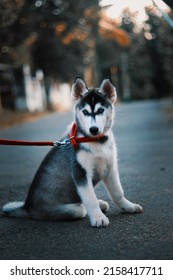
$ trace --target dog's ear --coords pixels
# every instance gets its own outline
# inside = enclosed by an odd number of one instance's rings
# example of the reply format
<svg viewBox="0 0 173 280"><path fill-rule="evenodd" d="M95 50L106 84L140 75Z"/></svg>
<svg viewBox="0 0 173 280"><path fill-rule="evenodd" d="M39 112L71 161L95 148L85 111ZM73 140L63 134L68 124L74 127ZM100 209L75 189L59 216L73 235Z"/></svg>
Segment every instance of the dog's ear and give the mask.
<svg viewBox="0 0 173 280"><path fill-rule="evenodd" d="M103 94L103 96L107 97L111 102L112 103L114 103L116 101L117 97L116 89L115 88L113 84L110 79L104 79L101 84L99 90L99 92Z"/></svg>
<svg viewBox="0 0 173 280"><path fill-rule="evenodd" d="M73 85L72 86L71 95L72 101L76 102L77 100L82 98L87 91L88 93L88 89L85 83L81 78L77 77L75 80Z"/></svg>

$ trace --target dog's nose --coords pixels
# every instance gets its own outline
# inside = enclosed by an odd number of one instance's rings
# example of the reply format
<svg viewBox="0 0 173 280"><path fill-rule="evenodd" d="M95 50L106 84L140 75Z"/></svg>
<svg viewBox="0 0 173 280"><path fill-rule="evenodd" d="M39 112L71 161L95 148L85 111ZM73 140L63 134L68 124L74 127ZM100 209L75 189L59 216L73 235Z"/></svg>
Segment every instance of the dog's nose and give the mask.
<svg viewBox="0 0 173 280"><path fill-rule="evenodd" d="M92 135L97 135L99 130L98 129L98 128L94 126L90 128L90 131Z"/></svg>

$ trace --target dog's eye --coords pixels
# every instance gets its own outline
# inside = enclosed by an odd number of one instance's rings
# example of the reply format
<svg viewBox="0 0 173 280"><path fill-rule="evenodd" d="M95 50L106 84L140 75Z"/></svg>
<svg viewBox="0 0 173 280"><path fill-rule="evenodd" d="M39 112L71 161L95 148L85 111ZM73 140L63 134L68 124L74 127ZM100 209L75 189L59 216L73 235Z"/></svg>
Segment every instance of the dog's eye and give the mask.
<svg viewBox="0 0 173 280"><path fill-rule="evenodd" d="M88 111L86 109L82 111L85 116L89 116L90 115Z"/></svg>
<svg viewBox="0 0 173 280"><path fill-rule="evenodd" d="M97 112L97 114L101 114L105 111L104 110L103 108L99 108Z"/></svg>

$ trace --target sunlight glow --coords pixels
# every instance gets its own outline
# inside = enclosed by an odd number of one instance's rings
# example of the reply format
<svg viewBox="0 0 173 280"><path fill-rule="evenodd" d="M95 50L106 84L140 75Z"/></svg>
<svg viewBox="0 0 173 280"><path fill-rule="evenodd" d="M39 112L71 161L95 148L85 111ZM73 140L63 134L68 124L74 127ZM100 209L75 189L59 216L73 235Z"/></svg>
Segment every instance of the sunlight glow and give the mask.
<svg viewBox="0 0 173 280"><path fill-rule="evenodd" d="M109 0L102 0L99 4L103 7L109 5L113 5L111 6L106 8L106 12L108 16L118 21L120 20L122 11L125 8L129 7L131 11L136 12L137 12L137 22L141 23L142 22L145 20L146 16L144 8L147 6L153 6L152 0ZM159 8L163 9L165 11L169 10L169 7L161 0L155 0L155 1Z"/></svg>

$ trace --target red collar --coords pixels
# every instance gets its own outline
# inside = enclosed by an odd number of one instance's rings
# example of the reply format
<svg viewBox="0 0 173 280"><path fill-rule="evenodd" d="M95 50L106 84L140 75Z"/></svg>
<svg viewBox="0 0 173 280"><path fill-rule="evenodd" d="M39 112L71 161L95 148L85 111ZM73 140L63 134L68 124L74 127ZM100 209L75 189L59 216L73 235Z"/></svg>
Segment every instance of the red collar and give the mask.
<svg viewBox="0 0 173 280"><path fill-rule="evenodd" d="M94 142L99 140L103 138L104 137L106 137L102 134L98 135L99 136L91 137L80 137L76 136L77 130L77 126L75 122L74 122L72 126L71 134L72 135L68 134L68 139L69 137L70 142L75 149L78 145L78 143Z"/></svg>

